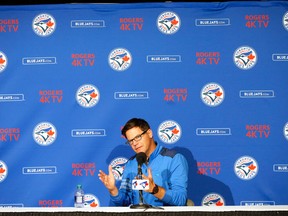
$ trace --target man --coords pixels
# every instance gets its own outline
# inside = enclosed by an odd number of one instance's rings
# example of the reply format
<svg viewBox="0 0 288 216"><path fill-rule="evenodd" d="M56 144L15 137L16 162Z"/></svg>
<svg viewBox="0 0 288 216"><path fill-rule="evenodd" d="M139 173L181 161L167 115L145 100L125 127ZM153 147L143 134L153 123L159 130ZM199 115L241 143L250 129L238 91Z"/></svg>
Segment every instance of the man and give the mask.
<svg viewBox="0 0 288 216"><path fill-rule="evenodd" d="M121 132L123 136L127 139L127 144L129 144L136 153L144 152L147 157L146 162L142 166L142 179L146 179L149 180L149 189L143 192L143 203L154 206L181 206L186 205L187 197L188 169L188 165L186 160L183 155L159 145L154 141L153 134L148 123L144 119L132 118L126 123ZM99 172L98 176L108 190L110 194L111 201L116 205L121 206L125 206L134 205L139 203L139 191L135 190L132 190L132 181L137 175L138 167L138 163L136 159L136 155L135 155L127 161L123 174L121 185L119 189L116 187L111 165L109 167L109 172L107 176L101 169Z"/></svg>

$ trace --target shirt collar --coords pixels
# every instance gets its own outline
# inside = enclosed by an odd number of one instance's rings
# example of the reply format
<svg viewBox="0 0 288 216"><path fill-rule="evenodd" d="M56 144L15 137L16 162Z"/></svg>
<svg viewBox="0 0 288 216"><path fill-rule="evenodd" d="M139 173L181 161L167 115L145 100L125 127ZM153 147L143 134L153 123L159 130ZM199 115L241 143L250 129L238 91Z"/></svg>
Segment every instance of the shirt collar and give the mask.
<svg viewBox="0 0 288 216"><path fill-rule="evenodd" d="M153 161L153 160L160 152L162 148L162 146L158 145L157 142L155 142L156 146L156 147L148 159L147 162L149 162Z"/></svg>

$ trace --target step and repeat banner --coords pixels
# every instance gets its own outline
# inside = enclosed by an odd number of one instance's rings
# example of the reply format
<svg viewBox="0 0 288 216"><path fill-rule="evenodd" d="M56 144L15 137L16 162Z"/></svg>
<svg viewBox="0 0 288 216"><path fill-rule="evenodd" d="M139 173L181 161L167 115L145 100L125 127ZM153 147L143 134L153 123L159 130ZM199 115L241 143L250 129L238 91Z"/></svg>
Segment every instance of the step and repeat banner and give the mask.
<svg viewBox="0 0 288 216"><path fill-rule="evenodd" d="M97 176L100 169L108 172L108 165L112 165L116 181L119 186L126 161L135 154L126 143L120 132L125 122L134 117L143 118L149 122L155 139L160 145L178 150L186 157L189 164L189 176L188 197L197 206L260 205L288 205L288 157L288 96L288 1L275 1L255 2L191 3L77 4L6 6L0 6L0 203L0 207L72 207L74 203L74 193L78 184L82 184L85 194L85 207L92 208L111 205L108 192Z"/></svg>

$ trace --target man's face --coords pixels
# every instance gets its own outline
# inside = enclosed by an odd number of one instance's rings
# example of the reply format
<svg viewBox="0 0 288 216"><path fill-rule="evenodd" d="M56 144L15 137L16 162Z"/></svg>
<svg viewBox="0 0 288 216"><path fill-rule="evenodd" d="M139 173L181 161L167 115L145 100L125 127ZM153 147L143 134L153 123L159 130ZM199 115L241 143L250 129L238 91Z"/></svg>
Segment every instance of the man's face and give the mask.
<svg viewBox="0 0 288 216"><path fill-rule="evenodd" d="M141 130L139 127L135 127L130 129L126 132L126 137L129 142L130 140L130 145L132 148L136 153L143 152L147 154L149 153L152 140L152 132L149 128L146 132Z"/></svg>

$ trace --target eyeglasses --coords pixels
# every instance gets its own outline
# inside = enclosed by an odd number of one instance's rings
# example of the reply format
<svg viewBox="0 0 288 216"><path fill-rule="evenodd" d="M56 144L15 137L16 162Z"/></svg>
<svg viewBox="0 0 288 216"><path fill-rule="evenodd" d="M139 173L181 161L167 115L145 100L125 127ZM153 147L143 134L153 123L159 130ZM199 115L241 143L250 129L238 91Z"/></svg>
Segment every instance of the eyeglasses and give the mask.
<svg viewBox="0 0 288 216"><path fill-rule="evenodd" d="M144 131L140 134L134 137L133 139L129 140L126 141L126 144L131 145L135 142L133 141L139 141L143 138L141 137L150 129L148 129Z"/></svg>

